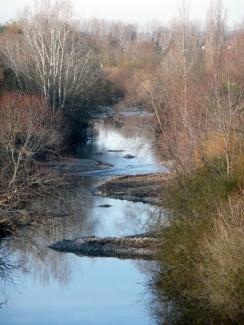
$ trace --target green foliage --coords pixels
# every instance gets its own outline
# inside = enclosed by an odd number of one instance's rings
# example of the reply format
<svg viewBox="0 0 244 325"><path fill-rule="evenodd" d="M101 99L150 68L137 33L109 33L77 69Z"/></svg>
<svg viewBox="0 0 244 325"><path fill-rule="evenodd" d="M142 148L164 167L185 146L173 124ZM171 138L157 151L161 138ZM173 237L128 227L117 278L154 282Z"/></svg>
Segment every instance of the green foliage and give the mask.
<svg viewBox="0 0 244 325"><path fill-rule="evenodd" d="M20 89L19 85L18 80L15 73L10 69L5 69L4 74L4 79L2 83L2 90L7 91L20 90Z"/></svg>
<svg viewBox="0 0 244 325"><path fill-rule="evenodd" d="M2 25L0 25L0 33L3 33L6 28L6 26Z"/></svg>
<svg viewBox="0 0 244 325"><path fill-rule="evenodd" d="M120 89L111 81L107 79L103 79L98 82L97 83L90 92L87 104L92 105L111 105L115 103L124 96L122 89Z"/></svg>
<svg viewBox="0 0 244 325"><path fill-rule="evenodd" d="M186 174L182 174L176 177L169 187L168 195L163 198L163 205L173 209L176 212L180 214L190 214L203 213L209 210L217 202L227 199L229 194L234 191L237 190L240 185L239 170L237 170L233 173L229 175L226 175L225 170L225 166L222 160L220 158L210 165L206 165L203 167Z"/></svg>
<svg viewBox="0 0 244 325"><path fill-rule="evenodd" d="M86 130L88 126L89 118L89 112L88 114L89 109L84 105L80 106L76 106L72 105L72 107L66 106L62 112L64 128L63 126L63 134L64 144L68 150L68 151L73 150L76 146L85 141L86 141Z"/></svg>

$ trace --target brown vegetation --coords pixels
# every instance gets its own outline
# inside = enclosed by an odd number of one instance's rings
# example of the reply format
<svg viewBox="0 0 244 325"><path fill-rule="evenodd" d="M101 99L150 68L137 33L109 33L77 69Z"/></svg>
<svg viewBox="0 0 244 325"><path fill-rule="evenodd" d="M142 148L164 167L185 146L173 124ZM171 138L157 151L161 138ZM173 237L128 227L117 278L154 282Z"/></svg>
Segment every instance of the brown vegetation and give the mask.
<svg viewBox="0 0 244 325"><path fill-rule="evenodd" d="M60 143L59 124L60 119L57 113L51 113L50 109L45 105L45 100L38 96L34 95L27 95L16 92L14 93L6 93L0 97L0 189L0 212L3 217L6 211L21 208L25 204L28 198L45 190L46 185L51 184L55 178L48 170L40 165L40 160L47 159L57 154Z"/></svg>
<svg viewBox="0 0 244 325"><path fill-rule="evenodd" d="M156 77L148 90L148 102L154 110L161 136L161 148L168 158L174 160L175 176L162 200L162 205L169 208L169 226L162 234L161 274L155 277L156 288L161 292L160 297L163 303L169 301L175 305L176 317L182 317L176 321L189 323L193 318L198 324L240 322L244 319L243 282L244 273L243 236L244 229L242 220L244 215L243 204L243 160L244 144L243 140L244 130L244 101L243 78L240 74L243 69L243 60L240 56L244 48L243 37L243 27L229 34L226 29L225 18L219 0L209 11L206 32L202 33L190 21L184 8L174 30L176 31L169 50L162 58Z"/></svg>

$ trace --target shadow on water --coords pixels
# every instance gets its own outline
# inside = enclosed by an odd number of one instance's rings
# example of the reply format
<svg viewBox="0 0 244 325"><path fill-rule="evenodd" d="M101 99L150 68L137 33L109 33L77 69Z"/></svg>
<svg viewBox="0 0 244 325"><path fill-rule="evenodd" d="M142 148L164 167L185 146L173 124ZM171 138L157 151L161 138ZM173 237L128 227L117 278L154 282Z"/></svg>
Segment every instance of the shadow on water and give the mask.
<svg viewBox="0 0 244 325"><path fill-rule="evenodd" d="M157 263L151 261L121 260L114 258L99 258L79 257L74 254L59 253L47 248L50 244L59 240L91 235L102 236L120 236L138 233L151 229L155 223L162 215L161 210L149 204L137 203L95 196L90 193L92 188L100 179L108 176L157 172L165 172L165 168L161 166L153 148L153 139L149 138L150 131L144 126L149 124L142 115L129 115L128 123L120 123L112 121L95 121L95 137L91 137L86 146L80 147L77 151L77 157L99 160L108 163L112 163L114 167L106 171L95 171L77 179L52 196L45 196L31 203L31 210L37 212L38 216L31 226L20 230L18 234L14 240L9 239L2 242L6 256L11 257L11 265L15 265L16 269L9 273L13 281L4 281L3 297L0 301L9 300L0 312L0 321L4 324L124 324L152 324L156 321L151 317L150 308L146 307L152 299L150 291L146 287L149 272L155 268ZM125 154L135 155L133 159L123 158ZM119 153L113 150L124 150Z"/></svg>

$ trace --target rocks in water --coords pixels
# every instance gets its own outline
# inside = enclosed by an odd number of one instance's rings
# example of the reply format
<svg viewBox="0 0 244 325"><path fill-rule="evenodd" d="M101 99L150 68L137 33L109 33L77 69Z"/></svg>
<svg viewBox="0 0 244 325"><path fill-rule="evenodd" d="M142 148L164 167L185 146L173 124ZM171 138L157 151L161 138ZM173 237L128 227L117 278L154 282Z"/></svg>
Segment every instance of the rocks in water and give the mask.
<svg viewBox="0 0 244 325"><path fill-rule="evenodd" d="M123 152L126 150L119 150L121 149L115 150L117 149L110 149L112 150L107 150L107 152L111 152L112 154L112 152L117 153Z"/></svg>
<svg viewBox="0 0 244 325"><path fill-rule="evenodd" d="M101 204L103 205L98 205L98 207L103 208L108 208L113 207L111 205L107 204Z"/></svg>
<svg viewBox="0 0 244 325"><path fill-rule="evenodd" d="M96 154L97 156L101 156L105 153L101 152L97 152Z"/></svg>
<svg viewBox="0 0 244 325"><path fill-rule="evenodd" d="M154 232L150 232L146 233L129 236L121 237L94 237L96 236L83 237L72 240L63 240L55 243L49 246L49 248L59 251L66 252L71 252L85 256L104 257L132 258L155 259L158 252L160 248L160 243L159 234Z"/></svg>
<svg viewBox="0 0 244 325"><path fill-rule="evenodd" d="M96 168L100 169L104 169L111 168L114 166L111 164L99 161L96 161L97 165L96 163Z"/></svg>
<svg viewBox="0 0 244 325"><path fill-rule="evenodd" d="M124 158L129 159L133 159L136 157L130 154L127 154L122 157Z"/></svg>

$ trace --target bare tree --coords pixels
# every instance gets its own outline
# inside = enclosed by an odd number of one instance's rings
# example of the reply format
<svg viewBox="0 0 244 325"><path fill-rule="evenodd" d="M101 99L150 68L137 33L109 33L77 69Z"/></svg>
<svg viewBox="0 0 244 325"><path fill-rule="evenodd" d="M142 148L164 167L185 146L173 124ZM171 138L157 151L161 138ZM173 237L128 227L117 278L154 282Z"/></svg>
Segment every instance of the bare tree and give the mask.
<svg viewBox="0 0 244 325"><path fill-rule="evenodd" d="M226 169L225 170L226 174L230 175L232 163L237 153L241 153L243 149L241 146L244 132L243 125L243 121L244 97L243 90L236 89L236 85L228 77L226 84L226 88L223 92L223 87L220 82L214 83L211 85L212 90L209 90L205 97L204 107L206 111L207 127L207 138L214 131L221 145L221 150L220 154L224 156ZM205 156L202 158L206 161L209 157ZM216 147L216 152L218 152Z"/></svg>
<svg viewBox="0 0 244 325"><path fill-rule="evenodd" d="M100 71L99 58L95 52L95 48L93 43L86 34L81 32L78 25L73 19L71 10L67 1L57 1L52 5L48 0L40 4L34 13L30 12L21 18L20 25L23 34L13 35L2 42L1 49L4 54L9 67L15 72L21 86L23 86L23 78L27 86L34 84L41 94L43 94L54 110L65 106L68 99L75 99L86 95L88 91L98 79Z"/></svg>
<svg viewBox="0 0 244 325"><path fill-rule="evenodd" d="M148 96L149 102L153 109L161 133L163 148L165 155L177 162L177 167L183 168L190 163L194 148L196 146L197 136L196 132L199 128L198 119L200 113L199 106L199 102L201 98L201 90L199 87L198 80L202 74L201 67L203 54L200 42L200 32L196 25L191 22L189 18L187 4L185 0L182 6L179 10L179 17L173 23L170 30L171 38L167 48L163 51L162 56L161 63L155 75L153 85L148 92Z"/></svg>
<svg viewBox="0 0 244 325"><path fill-rule="evenodd" d="M207 27L206 50L206 54L207 62L209 69L216 72L219 68L221 61L223 50L225 34L226 15L224 9L222 0L212 0L208 12Z"/></svg>

